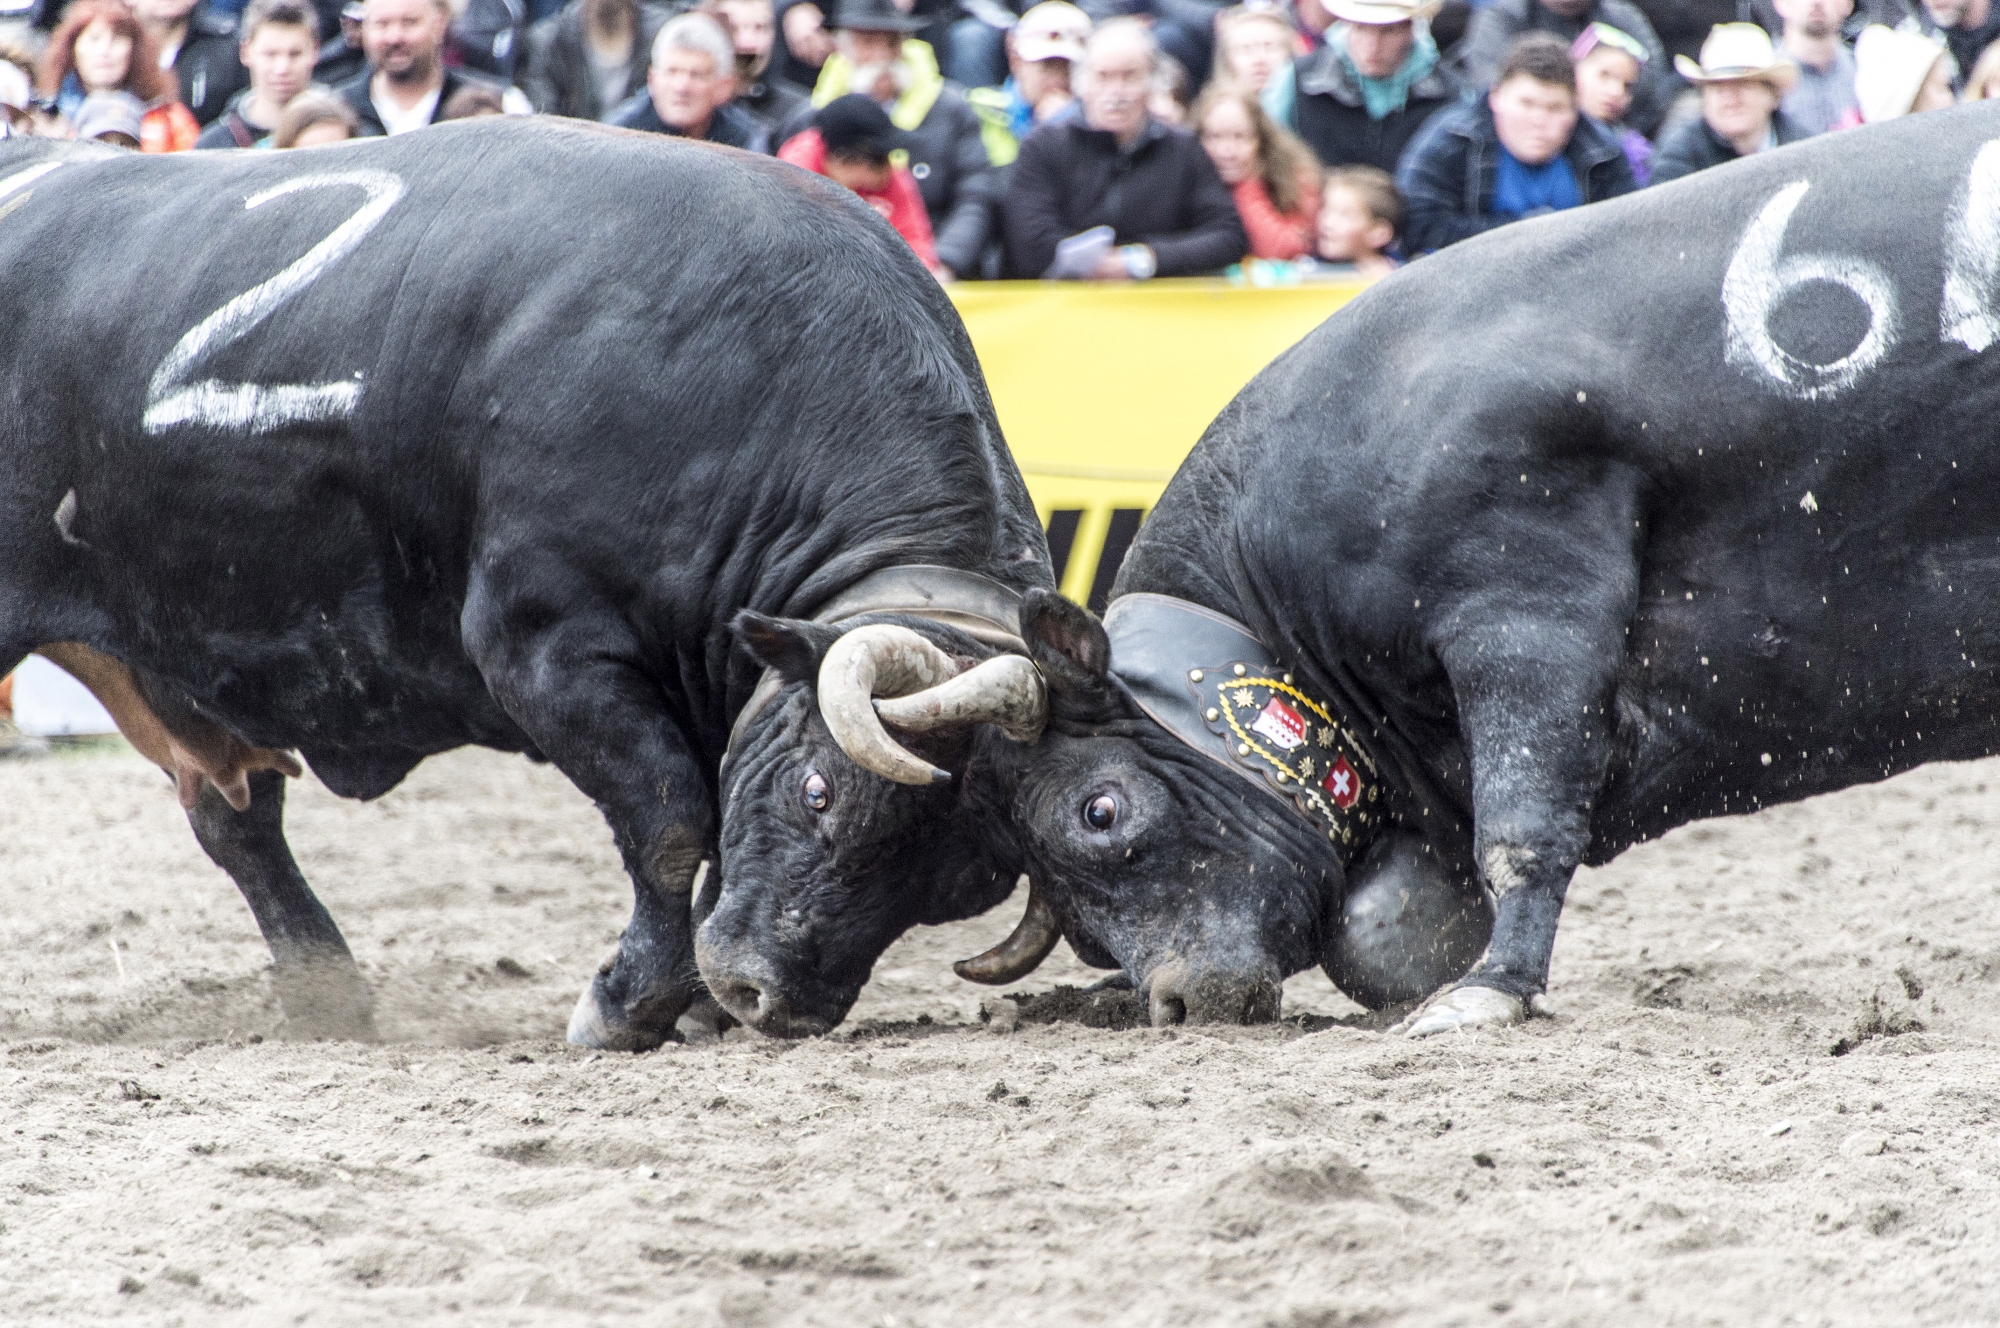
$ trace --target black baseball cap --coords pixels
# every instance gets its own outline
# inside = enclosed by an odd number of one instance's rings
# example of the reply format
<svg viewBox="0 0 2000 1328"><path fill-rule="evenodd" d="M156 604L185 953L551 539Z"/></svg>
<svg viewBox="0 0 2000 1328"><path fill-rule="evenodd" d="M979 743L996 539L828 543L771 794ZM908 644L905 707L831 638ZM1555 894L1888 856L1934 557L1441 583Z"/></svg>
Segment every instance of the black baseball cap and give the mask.
<svg viewBox="0 0 2000 1328"><path fill-rule="evenodd" d="M814 123L828 152L857 155L875 159L886 159L893 150L912 150L915 141L913 136L895 127L882 107L864 94L852 93L834 99L818 111Z"/></svg>

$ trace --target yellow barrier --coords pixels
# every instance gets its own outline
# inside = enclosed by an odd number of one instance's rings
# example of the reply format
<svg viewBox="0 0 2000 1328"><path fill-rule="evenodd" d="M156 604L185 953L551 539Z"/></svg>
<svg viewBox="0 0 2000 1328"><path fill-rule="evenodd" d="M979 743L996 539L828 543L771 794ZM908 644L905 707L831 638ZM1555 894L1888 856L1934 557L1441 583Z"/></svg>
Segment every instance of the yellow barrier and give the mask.
<svg viewBox="0 0 2000 1328"><path fill-rule="evenodd" d="M1188 279L1110 286L1023 282L958 284L950 292L978 353L1005 434L1047 531L1058 583L1069 598L1101 610L1120 561L1143 519L1211 420L1257 372L1359 292L1358 283L1327 283L1268 289L1233 287L1219 280Z"/></svg>

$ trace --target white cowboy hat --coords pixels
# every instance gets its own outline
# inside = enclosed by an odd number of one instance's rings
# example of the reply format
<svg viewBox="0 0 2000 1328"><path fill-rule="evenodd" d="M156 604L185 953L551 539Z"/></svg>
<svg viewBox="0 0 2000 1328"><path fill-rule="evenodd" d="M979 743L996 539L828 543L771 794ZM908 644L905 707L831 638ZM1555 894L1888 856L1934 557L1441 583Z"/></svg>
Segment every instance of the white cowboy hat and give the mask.
<svg viewBox="0 0 2000 1328"><path fill-rule="evenodd" d="M1892 30L1880 25L1870 25L1862 31L1855 45L1855 93L1864 123L1875 123L1908 114L1930 71L1947 49L1941 41L1912 32Z"/></svg>
<svg viewBox="0 0 2000 1328"><path fill-rule="evenodd" d="M1081 9L1063 0L1043 0L1024 12L1012 30L1015 52L1022 60L1030 62L1059 58L1075 63L1084 59L1086 42L1092 30L1092 21Z"/></svg>
<svg viewBox="0 0 2000 1328"><path fill-rule="evenodd" d="M1441 6L1443 0L1325 0L1324 6L1336 20L1367 26L1385 26L1431 17Z"/></svg>
<svg viewBox="0 0 2000 1328"><path fill-rule="evenodd" d="M1689 82L1700 84L1752 79L1768 82L1782 95L1795 84L1799 76L1798 66L1775 50L1769 34L1758 24L1734 22L1714 26L1701 46L1699 63L1682 54L1675 57L1675 69Z"/></svg>

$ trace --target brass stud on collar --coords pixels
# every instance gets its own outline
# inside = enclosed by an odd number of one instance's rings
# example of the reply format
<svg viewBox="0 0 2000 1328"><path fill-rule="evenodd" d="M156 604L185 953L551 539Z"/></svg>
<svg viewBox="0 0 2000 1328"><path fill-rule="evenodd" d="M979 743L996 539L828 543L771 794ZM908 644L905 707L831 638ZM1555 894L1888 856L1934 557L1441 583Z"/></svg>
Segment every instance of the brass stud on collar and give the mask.
<svg viewBox="0 0 2000 1328"><path fill-rule="evenodd" d="M1282 675L1282 680L1285 684L1289 685L1293 684L1294 680L1293 674L1288 672Z"/></svg>
<svg viewBox="0 0 2000 1328"><path fill-rule="evenodd" d="M1206 720L1213 722L1218 720L1220 716L1218 710L1214 708L1208 708L1205 713Z"/></svg>
<svg viewBox="0 0 2000 1328"><path fill-rule="evenodd" d="M1234 666L1234 672L1236 676L1244 676L1246 672L1246 666L1242 664L1238 664Z"/></svg>
<svg viewBox="0 0 2000 1328"><path fill-rule="evenodd" d="M1192 671L1188 674L1190 681L1197 683L1201 682L1204 678L1203 670L1197 669Z"/></svg>
<svg viewBox="0 0 2000 1328"><path fill-rule="evenodd" d="M1239 744L1237 748L1237 754L1240 756L1247 756L1251 750L1247 744Z"/></svg>

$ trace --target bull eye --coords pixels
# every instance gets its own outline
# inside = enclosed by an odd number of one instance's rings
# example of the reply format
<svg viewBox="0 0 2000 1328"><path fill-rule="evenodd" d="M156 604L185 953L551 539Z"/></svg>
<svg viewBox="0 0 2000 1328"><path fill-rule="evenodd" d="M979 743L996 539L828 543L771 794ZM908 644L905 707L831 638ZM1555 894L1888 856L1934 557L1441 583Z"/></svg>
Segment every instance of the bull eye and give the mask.
<svg viewBox="0 0 2000 1328"><path fill-rule="evenodd" d="M824 813L831 804L831 792L825 779L816 771L806 777L802 789L802 798L808 809L816 813Z"/></svg>
<svg viewBox="0 0 2000 1328"><path fill-rule="evenodd" d="M1098 796L1089 801L1083 809L1083 819L1090 828L1098 832L1108 831L1116 822L1118 811L1118 805L1115 799L1108 794Z"/></svg>

